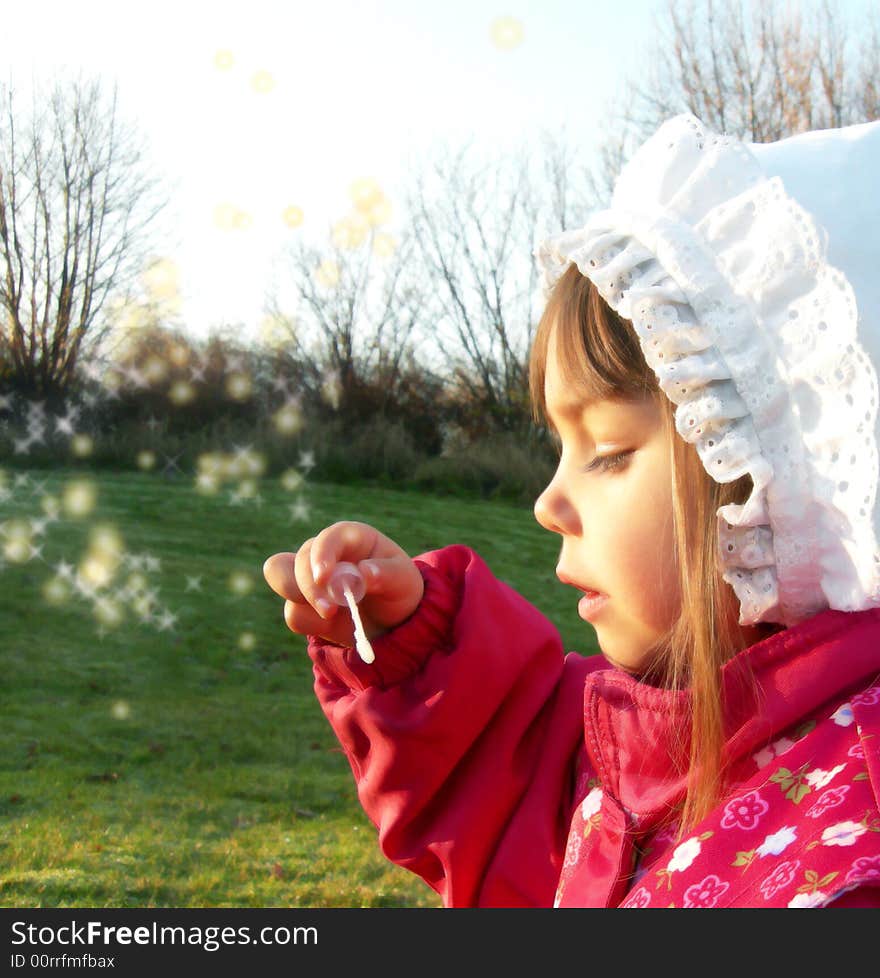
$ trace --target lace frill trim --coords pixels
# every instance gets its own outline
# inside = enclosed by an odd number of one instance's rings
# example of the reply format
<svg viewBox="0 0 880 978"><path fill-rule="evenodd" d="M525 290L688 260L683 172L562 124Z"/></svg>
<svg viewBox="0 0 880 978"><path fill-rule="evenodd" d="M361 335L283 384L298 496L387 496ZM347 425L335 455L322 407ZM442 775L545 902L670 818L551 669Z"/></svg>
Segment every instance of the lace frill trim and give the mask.
<svg viewBox="0 0 880 978"><path fill-rule="evenodd" d="M747 502L718 508L718 546L723 575L741 602L740 625L779 621L788 627L824 609L859 610L880 604L880 573L873 519L878 463L873 431L877 410L877 375L857 339L857 316L852 289L844 276L823 261L823 241L811 217L787 194L778 178L766 179L744 145L706 134L690 116L668 122L633 160L618 183L611 209L595 216L583 229L550 237L535 250L547 294L572 261L617 313L633 322L646 360L675 408L676 431L695 447L706 471L721 484L749 475L753 485ZM680 187L670 197L664 183Z"/></svg>

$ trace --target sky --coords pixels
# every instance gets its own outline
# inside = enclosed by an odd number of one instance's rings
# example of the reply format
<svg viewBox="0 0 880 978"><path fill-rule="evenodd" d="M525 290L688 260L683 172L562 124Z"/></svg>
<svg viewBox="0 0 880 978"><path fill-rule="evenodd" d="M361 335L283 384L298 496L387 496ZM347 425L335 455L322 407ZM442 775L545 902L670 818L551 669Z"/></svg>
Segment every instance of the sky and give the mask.
<svg viewBox="0 0 880 978"><path fill-rule="evenodd" d="M500 151L527 138L533 129L564 124L587 142L628 61L614 45L621 36L633 42L648 35L654 0L623 0L613 5L549 0L539 3L448 0L430 4L396 0L184 3L159 0L137 5L93 0L60 3L35 0L5 10L0 62L17 88L59 73L83 72L117 85L121 112L145 136L152 165L169 187L167 254L155 255L181 293L181 316L191 333L204 336L218 325L240 323L251 334L260 328L277 257L295 234L317 236L352 210L352 185L371 180L390 203L388 230L393 233L396 198L414 156L439 142L454 145L470 135Z"/></svg>
<svg viewBox="0 0 880 978"><path fill-rule="evenodd" d="M82 72L117 85L121 112L146 137L152 166L169 188L167 249L156 255L159 283L180 291L180 315L190 332L203 337L220 325L238 325L252 336L260 332L279 254L297 234L315 238L352 210L352 187L377 186L389 204L384 220L393 234L395 205L413 158L439 143L455 145L470 136L496 151L524 142L538 129L562 126L589 151L605 108L650 42L655 14L666 0L619 0L615 3L452 0L430 4L399 0L300 0L197 3L163 0L138 5L100 0L8 4L0 44L0 64L17 87L62 72Z"/></svg>

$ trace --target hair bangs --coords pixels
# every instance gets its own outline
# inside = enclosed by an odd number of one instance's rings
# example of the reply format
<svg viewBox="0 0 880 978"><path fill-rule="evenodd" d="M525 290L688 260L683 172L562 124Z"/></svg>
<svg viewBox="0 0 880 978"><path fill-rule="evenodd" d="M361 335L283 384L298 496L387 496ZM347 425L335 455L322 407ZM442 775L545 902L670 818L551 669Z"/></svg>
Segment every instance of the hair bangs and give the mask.
<svg viewBox="0 0 880 978"><path fill-rule="evenodd" d="M534 419L539 423L547 419L544 390L548 353L551 337L555 338L558 366L564 383L587 400L623 399L636 400L660 393L656 377L645 361L637 336L631 324L617 315L604 301L593 283L572 263L558 281L549 298L536 330L529 361L529 387Z"/></svg>

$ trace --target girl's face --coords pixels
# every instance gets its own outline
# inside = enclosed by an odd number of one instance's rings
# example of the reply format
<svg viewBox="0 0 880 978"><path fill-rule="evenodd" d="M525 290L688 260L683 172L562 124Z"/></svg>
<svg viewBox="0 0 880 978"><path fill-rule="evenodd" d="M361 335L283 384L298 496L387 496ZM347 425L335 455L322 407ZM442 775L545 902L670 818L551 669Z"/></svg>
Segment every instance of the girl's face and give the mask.
<svg viewBox="0 0 880 978"><path fill-rule="evenodd" d="M611 663L635 674L643 670L678 616L680 607L680 588L673 533L672 474L669 447L660 407L654 400L585 402L563 384L555 355L555 337L550 336L544 386L547 418L559 437L562 452L555 475L535 504L536 519L547 529L560 534L563 543L556 573L562 581L579 589L599 592L605 600L579 602L579 613L594 625L602 653Z"/></svg>

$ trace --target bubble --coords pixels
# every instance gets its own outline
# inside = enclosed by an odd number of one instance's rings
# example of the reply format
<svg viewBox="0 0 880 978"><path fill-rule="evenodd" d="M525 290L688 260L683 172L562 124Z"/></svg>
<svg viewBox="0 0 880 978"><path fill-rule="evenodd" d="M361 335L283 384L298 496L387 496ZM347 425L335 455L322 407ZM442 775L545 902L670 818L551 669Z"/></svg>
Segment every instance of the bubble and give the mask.
<svg viewBox="0 0 880 978"><path fill-rule="evenodd" d="M392 235L384 232L379 232L374 237L372 246L374 254L383 258L390 257L396 249L397 244Z"/></svg>
<svg viewBox="0 0 880 978"><path fill-rule="evenodd" d="M178 265L171 259L167 258L159 258L152 262L143 274L142 278L147 292L151 298L162 301L174 300L178 299L180 294Z"/></svg>
<svg viewBox="0 0 880 978"><path fill-rule="evenodd" d="M214 208L214 223L220 229L226 231L246 230L252 225L252 219L249 214L234 204L227 202L223 202Z"/></svg>
<svg viewBox="0 0 880 978"><path fill-rule="evenodd" d="M302 474L297 470L293 468L287 470L280 476L280 482L283 488L288 491L294 491L300 488L304 481Z"/></svg>
<svg viewBox="0 0 880 978"><path fill-rule="evenodd" d="M136 594L146 590L148 583L146 577L141 573L133 573L128 577L127 584L129 590L132 594Z"/></svg>
<svg viewBox="0 0 880 978"><path fill-rule="evenodd" d="M242 596L248 593L252 590L253 584L251 576L244 572L239 571L230 575L229 580L229 588L232 593L237 595Z"/></svg>
<svg viewBox="0 0 880 978"><path fill-rule="evenodd" d="M359 247L365 241L369 231L369 226L366 218L359 214L352 214L335 223L332 232L332 240L335 246L342 249L353 249Z"/></svg>
<svg viewBox="0 0 880 978"><path fill-rule="evenodd" d="M196 398L196 391L194 387L190 382L183 380L178 380L173 383L169 391L168 396L170 401L177 406L182 406L191 402Z"/></svg>
<svg viewBox="0 0 880 978"><path fill-rule="evenodd" d="M521 44L524 38L524 31L522 23L512 16L504 16L495 19L490 26L490 36L493 44L501 50L510 50Z"/></svg>
<svg viewBox="0 0 880 978"><path fill-rule="evenodd" d="M108 627L115 627L121 624L124 619L123 609L119 603L103 595L96 601L94 610L95 616L101 625Z"/></svg>
<svg viewBox="0 0 880 978"><path fill-rule="evenodd" d="M124 700L116 700L111 707L111 714L115 720L124 720L129 718L131 714L131 709L129 703Z"/></svg>
<svg viewBox="0 0 880 978"><path fill-rule="evenodd" d="M241 401L248 399L251 395L253 390L253 384L251 379L248 375L241 373L233 373L227 379L225 385L226 390L230 397L236 400Z"/></svg>
<svg viewBox="0 0 880 978"><path fill-rule="evenodd" d="M177 367L184 367L189 363L190 355L190 351L183 345L173 344L169 351L169 358Z"/></svg>
<svg viewBox="0 0 880 978"><path fill-rule="evenodd" d="M13 563L24 563L30 560L33 552L32 542L33 532L31 524L23 520L11 520L0 525L0 536L4 537L3 554L6 559Z"/></svg>
<svg viewBox="0 0 880 978"><path fill-rule="evenodd" d="M274 79L271 73L265 70L259 70L251 77L251 85L255 92L262 94L268 93L274 89L276 84Z"/></svg>
<svg viewBox="0 0 880 978"><path fill-rule="evenodd" d="M95 552L118 557L124 551L124 541L119 531L113 526L109 524L94 526L90 534L90 545Z"/></svg>
<svg viewBox="0 0 880 978"><path fill-rule="evenodd" d="M382 199L383 194L376 180L371 177L365 177L354 181L350 187L350 196L356 208L363 211L368 211L378 200Z"/></svg>
<svg viewBox="0 0 880 978"><path fill-rule="evenodd" d="M156 463L156 454L151 450L143 450L136 455L136 462L139 468L144 471L147 471L155 467Z"/></svg>
<svg viewBox="0 0 880 978"><path fill-rule="evenodd" d="M304 421L300 410L295 404L286 404L279 409L273 416L273 422L279 433L286 435L292 435L298 433L304 427Z"/></svg>
<svg viewBox="0 0 880 978"><path fill-rule="evenodd" d="M145 379L150 383L157 384L164 380L168 372L167 364L157 355L151 355L142 368L142 373Z"/></svg>
<svg viewBox="0 0 880 978"><path fill-rule="evenodd" d="M289 205L282 213L282 220L289 228L298 228L303 224L304 218L304 213L301 207L294 205Z"/></svg>
<svg viewBox="0 0 880 978"><path fill-rule="evenodd" d="M40 500L40 507L47 516L51 519L57 519L61 511L61 503L57 496L43 496Z"/></svg>
<svg viewBox="0 0 880 978"><path fill-rule="evenodd" d="M70 483L65 487L62 498L62 504L65 512L70 516L75 518L87 516L94 508L97 500L97 486L92 482L81 480L77 480Z"/></svg>
<svg viewBox="0 0 880 978"><path fill-rule="evenodd" d="M333 261L328 259L321 262L316 272L316 278L319 284L329 288L335 287L338 283L340 278L340 271L338 265Z"/></svg>
<svg viewBox="0 0 880 978"><path fill-rule="evenodd" d="M90 554L81 563L78 571L80 579L88 584L91 588L98 589L105 587L112 581L114 568L113 563L104 556L99 554Z"/></svg>
<svg viewBox="0 0 880 978"><path fill-rule="evenodd" d="M45 581L42 588L42 594L47 603L57 606L63 604L71 597L72 591L66 580L58 575L54 575Z"/></svg>
<svg viewBox="0 0 880 978"><path fill-rule="evenodd" d="M214 495L218 493L221 487L220 481L215 475L208 473L200 473L196 478L196 490L203 495Z"/></svg>
<svg viewBox="0 0 880 978"><path fill-rule="evenodd" d="M239 636L238 643L239 648L245 651L252 651L256 645L256 637L253 632L245 631Z"/></svg>
<svg viewBox="0 0 880 978"><path fill-rule="evenodd" d="M257 493L257 486L255 480L251 479L246 479L239 482L238 493L238 497L242 499L250 499L255 497Z"/></svg>
<svg viewBox="0 0 880 978"><path fill-rule="evenodd" d="M226 71L232 68L234 64L234 57L231 51L227 49L223 49L217 51L214 57L214 64L217 69L222 71Z"/></svg>
<svg viewBox="0 0 880 978"><path fill-rule="evenodd" d="M71 453L78 458L86 458L92 455L94 450L94 442L91 436L87 434L81 433L73 436L70 443Z"/></svg>

